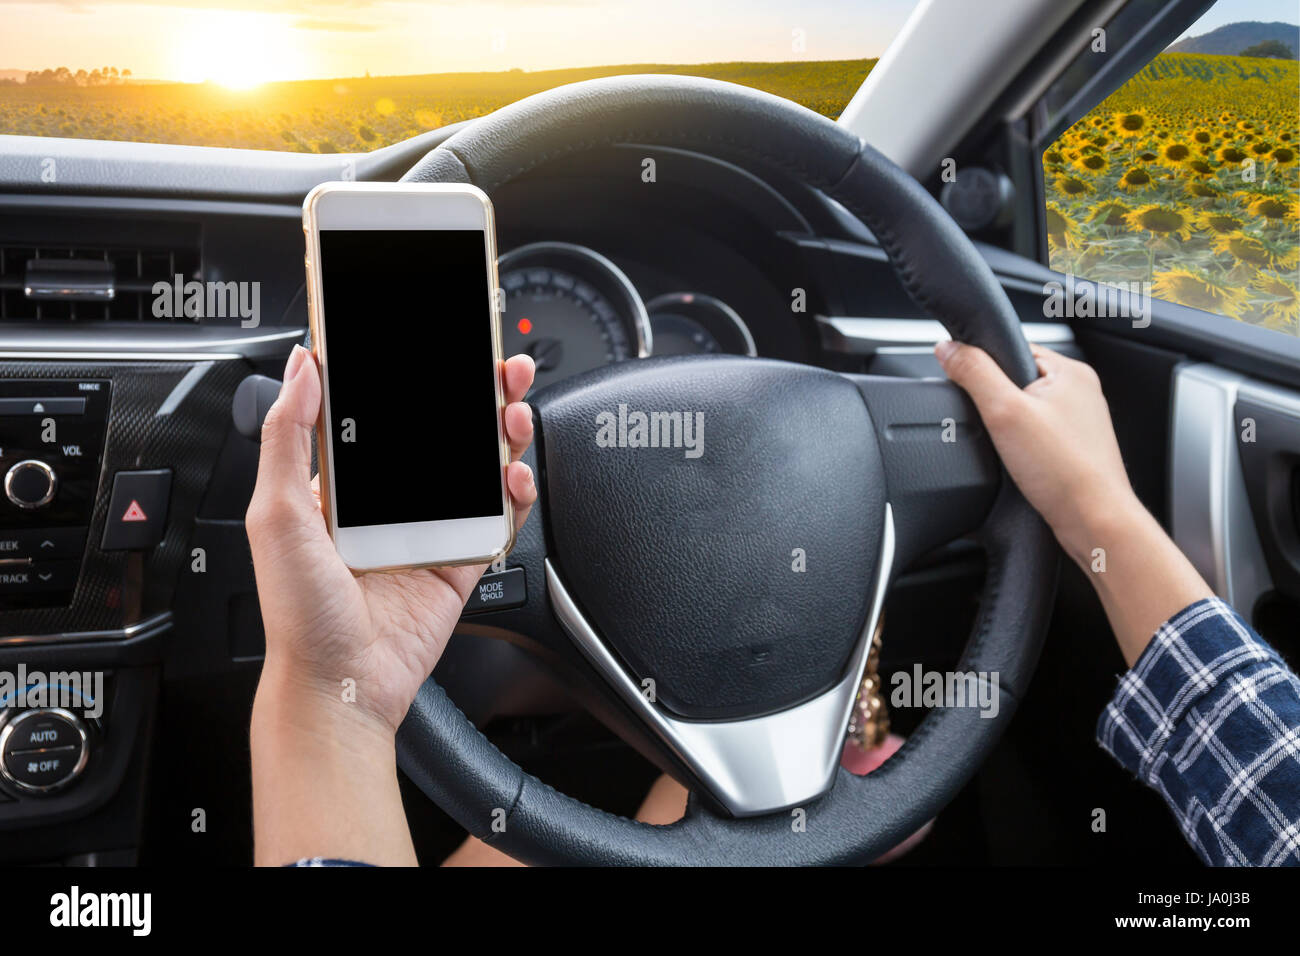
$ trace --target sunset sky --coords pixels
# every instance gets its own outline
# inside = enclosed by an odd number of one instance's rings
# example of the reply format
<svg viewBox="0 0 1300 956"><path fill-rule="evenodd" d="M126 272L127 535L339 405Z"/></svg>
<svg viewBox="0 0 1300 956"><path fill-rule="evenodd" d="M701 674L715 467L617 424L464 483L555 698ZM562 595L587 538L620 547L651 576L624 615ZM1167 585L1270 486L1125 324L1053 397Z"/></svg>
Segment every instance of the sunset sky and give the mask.
<svg viewBox="0 0 1300 956"><path fill-rule="evenodd" d="M158 0L130 3L87 0L24 2L0 1L0 69L127 67L139 77L232 82L348 76L570 67L626 63L857 58L878 55L901 27L917 0L503 0L491 3L450 0L443 2L344 0ZM805 30L806 51L792 50L793 30Z"/></svg>
<svg viewBox="0 0 1300 956"><path fill-rule="evenodd" d="M107 64L130 69L138 77L194 81L211 79L237 87L272 80L523 68L527 70L627 63L859 58L879 55L899 30L918 0L499 0L495 2L399 0L143 0L40 0L33 2L0 1L0 70L30 70L61 66L89 70ZM1296 21L1296 0L1222 0L1189 33L1200 33L1226 22L1249 19ZM806 49L796 50L792 44L794 30L804 30Z"/></svg>

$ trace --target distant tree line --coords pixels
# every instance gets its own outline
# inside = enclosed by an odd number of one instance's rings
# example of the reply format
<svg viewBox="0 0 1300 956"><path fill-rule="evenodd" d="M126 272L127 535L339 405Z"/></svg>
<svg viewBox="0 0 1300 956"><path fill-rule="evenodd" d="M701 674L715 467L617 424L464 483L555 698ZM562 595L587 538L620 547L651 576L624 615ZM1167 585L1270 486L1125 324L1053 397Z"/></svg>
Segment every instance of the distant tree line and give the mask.
<svg viewBox="0 0 1300 956"><path fill-rule="evenodd" d="M119 85L129 82L133 72L129 69L121 69L111 65L88 71L81 69L74 72L65 67L26 72L24 85L33 86L92 87ZM12 79L0 80L3 85L16 85L19 81Z"/></svg>

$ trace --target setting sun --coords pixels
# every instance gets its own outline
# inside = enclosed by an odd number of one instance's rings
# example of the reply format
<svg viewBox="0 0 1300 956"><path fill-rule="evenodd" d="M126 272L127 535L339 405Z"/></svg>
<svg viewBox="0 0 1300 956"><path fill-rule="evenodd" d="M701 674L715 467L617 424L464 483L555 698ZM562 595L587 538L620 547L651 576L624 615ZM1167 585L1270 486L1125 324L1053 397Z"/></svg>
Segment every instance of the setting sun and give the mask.
<svg viewBox="0 0 1300 956"><path fill-rule="evenodd" d="M177 77L188 82L212 82L232 90L246 90L270 81L291 78L300 74L302 66L290 25L278 16L253 13L204 11L194 13L176 35L174 72Z"/></svg>

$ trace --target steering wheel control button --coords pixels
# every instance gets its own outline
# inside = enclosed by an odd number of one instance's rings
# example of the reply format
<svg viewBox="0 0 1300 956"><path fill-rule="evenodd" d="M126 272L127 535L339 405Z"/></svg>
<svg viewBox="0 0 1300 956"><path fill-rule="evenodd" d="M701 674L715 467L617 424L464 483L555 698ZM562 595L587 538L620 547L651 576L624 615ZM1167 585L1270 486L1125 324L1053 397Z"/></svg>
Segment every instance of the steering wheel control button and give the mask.
<svg viewBox="0 0 1300 956"><path fill-rule="evenodd" d="M463 613L470 614L518 607L524 605L526 598L526 581L524 568L511 568L497 573L486 573L480 578L466 603Z"/></svg>
<svg viewBox="0 0 1300 956"><path fill-rule="evenodd" d="M38 794L50 793L68 784L83 772L89 759L89 739L84 725L74 713L60 709L41 709L20 712L9 720L0 731L0 778L23 792Z"/></svg>
<svg viewBox="0 0 1300 956"><path fill-rule="evenodd" d="M4 484L5 494L11 503L24 510L34 510L49 504L55 496L58 486L58 479L53 469L45 462L38 459L26 459L13 465L5 475Z"/></svg>
<svg viewBox="0 0 1300 956"><path fill-rule="evenodd" d="M150 549L162 540L169 500L172 475L170 468L144 471L119 472L115 475L101 547L105 551Z"/></svg>
<svg viewBox="0 0 1300 956"><path fill-rule="evenodd" d="M0 530L0 560L23 559L41 560L79 557L83 554L87 530L81 526L60 528L9 530Z"/></svg>

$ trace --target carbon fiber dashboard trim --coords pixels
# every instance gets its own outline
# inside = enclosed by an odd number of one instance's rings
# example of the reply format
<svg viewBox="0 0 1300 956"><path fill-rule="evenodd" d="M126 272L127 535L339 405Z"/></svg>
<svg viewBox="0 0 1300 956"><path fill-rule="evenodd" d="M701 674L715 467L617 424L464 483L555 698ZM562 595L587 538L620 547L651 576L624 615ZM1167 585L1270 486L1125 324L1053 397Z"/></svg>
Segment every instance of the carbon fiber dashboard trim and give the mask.
<svg viewBox="0 0 1300 956"><path fill-rule="evenodd" d="M111 408L92 520L78 583L69 607L0 611L0 644L9 635L22 635L23 643L81 639L80 635L125 632L169 610L178 574L189 562L188 543L196 513L229 428L231 399L238 384L251 368L243 360L206 355L202 362L155 359L144 361L0 361L0 378L32 379L103 378L112 379ZM169 467L173 473L169 511L163 539L155 549L145 552L101 552L98 547L105 525L113 476L117 471ZM158 415L180 382L200 363L209 366L169 414Z"/></svg>

